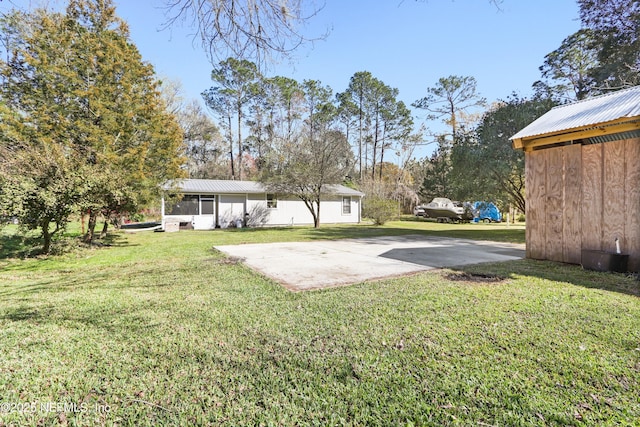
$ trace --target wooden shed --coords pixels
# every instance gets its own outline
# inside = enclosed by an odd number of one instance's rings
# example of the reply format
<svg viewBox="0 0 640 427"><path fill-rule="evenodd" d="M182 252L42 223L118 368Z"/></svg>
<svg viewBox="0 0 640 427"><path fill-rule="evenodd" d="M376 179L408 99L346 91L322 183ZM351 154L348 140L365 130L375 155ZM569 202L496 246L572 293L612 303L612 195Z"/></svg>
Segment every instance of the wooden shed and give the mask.
<svg viewBox="0 0 640 427"><path fill-rule="evenodd" d="M554 108L512 137L513 147L525 151L526 185L526 254L528 258L549 260L580 264L583 250L593 250L616 253L616 237L622 253L629 254L628 270L640 271L640 86L623 90Z"/></svg>

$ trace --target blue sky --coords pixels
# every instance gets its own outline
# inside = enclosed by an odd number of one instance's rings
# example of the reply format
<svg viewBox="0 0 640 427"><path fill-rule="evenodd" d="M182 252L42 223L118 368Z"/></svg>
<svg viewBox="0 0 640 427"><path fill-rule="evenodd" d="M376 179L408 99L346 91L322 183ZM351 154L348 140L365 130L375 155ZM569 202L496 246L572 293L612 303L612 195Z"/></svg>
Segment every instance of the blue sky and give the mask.
<svg viewBox="0 0 640 427"><path fill-rule="evenodd" d="M540 78L539 66L543 63L545 55L558 47L563 39L579 29L578 8L575 0L504 0L499 11L487 0L326 0L325 7L304 31L310 36L317 36L330 29L327 39L304 47L298 52L294 64L284 63L276 66L268 74L288 76L298 80L317 79L337 92L345 90L351 76L357 71L368 71L388 85L399 89L399 97L408 105L426 95L426 89L435 85L439 78L451 75L472 76L476 78L478 92L490 102L505 98L513 92L526 97L531 93L531 84ZM190 28L176 28L160 31L165 18L163 14L163 0L115 0L119 16L129 23L132 38L146 61L152 63L159 74L181 82L187 98L200 98L200 93L211 86L210 73L212 67L199 45L194 43ZM19 6L38 3L30 0L8 0ZM418 123L425 114L418 109L415 113ZM437 130L439 123L427 123L430 129ZM48 0L50 4L66 2Z"/></svg>

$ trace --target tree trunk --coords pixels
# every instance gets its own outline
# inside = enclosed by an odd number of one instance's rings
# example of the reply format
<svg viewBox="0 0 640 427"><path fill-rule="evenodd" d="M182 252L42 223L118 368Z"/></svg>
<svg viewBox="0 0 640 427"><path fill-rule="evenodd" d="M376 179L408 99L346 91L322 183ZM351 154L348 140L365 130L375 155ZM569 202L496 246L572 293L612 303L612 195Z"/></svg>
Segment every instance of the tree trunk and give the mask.
<svg viewBox="0 0 640 427"><path fill-rule="evenodd" d="M363 123L362 98L361 96L359 106L359 144L358 148L359 166L359 177L361 181L363 177Z"/></svg>
<svg viewBox="0 0 640 427"><path fill-rule="evenodd" d="M308 199L304 197L300 197L311 214L313 219L314 227L315 228L319 228L320 224L320 204L318 199L317 203L317 210L315 209L314 204L316 203L314 200Z"/></svg>
<svg viewBox="0 0 640 427"><path fill-rule="evenodd" d="M381 146L381 152L379 168L379 179L382 183L383 174L383 170L384 154L384 148L385 150L384 144L384 140L383 143Z"/></svg>
<svg viewBox="0 0 640 427"><path fill-rule="evenodd" d="M97 212L93 211L94 210L89 210L89 218L87 228L87 232L84 239L85 243L89 243L93 242L94 237L95 233L95 229L97 221Z"/></svg>
<svg viewBox="0 0 640 427"><path fill-rule="evenodd" d="M242 118L242 110L240 106L238 108L237 115L238 137L238 165L237 167L238 171L239 180L243 180L242 173L242 159L243 155L242 136L241 130Z"/></svg>
<svg viewBox="0 0 640 427"><path fill-rule="evenodd" d="M317 210L315 215L314 216L314 228L319 228L320 226L320 199L318 199L317 202Z"/></svg>
<svg viewBox="0 0 640 427"><path fill-rule="evenodd" d="M230 157L231 175L231 179L235 181L234 155L233 153L234 149L234 144L233 137L231 131L231 115L228 116L229 135Z"/></svg>
<svg viewBox="0 0 640 427"><path fill-rule="evenodd" d="M387 126L383 127L383 133L381 147L381 152L379 168L379 177L380 181L382 181L383 175L383 165L384 159L385 145L386 131L386 127Z"/></svg>
<svg viewBox="0 0 640 427"><path fill-rule="evenodd" d="M49 231L49 222L46 223L41 226L42 230L43 244L43 250L42 250L44 254L48 254L49 253L51 249L51 245L52 235Z"/></svg>
<svg viewBox="0 0 640 427"><path fill-rule="evenodd" d="M108 221L106 217L103 226L103 228L101 232L100 237L102 238L106 237L108 229Z"/></svg>
<svg viewBox="0 0 640 427"><path fill-rule="evenodd" d="M372 181L375 181L376 163L376 158L379 139L378 140L379 124L379 115L377 107L376 108L375 124L374 133L373 147L372 160Z"/></svg>

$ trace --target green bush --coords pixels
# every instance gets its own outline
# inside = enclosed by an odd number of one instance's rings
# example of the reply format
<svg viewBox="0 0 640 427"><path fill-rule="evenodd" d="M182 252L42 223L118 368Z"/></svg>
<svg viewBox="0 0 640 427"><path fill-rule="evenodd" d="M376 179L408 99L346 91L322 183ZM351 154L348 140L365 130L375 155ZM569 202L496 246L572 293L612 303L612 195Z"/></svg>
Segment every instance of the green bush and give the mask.
<svg viewBox="0 0 640 427"><path fill-rule="evenodd" d="M375 225L381 225L390 220L397 218L399 215L399 209L397 201L381 198L376 196L366 197L363 204L363 216L372 219Z"/></svg>
<svg viewBox="0 0 640 427"><path fill-rule="evenodd" d="M131 222L143 222L145 218L145 217L143 213L134 213L130 215L129 216L129 220L130 218Z"/></svg>
<svg viewBox="0 0 640 427"><path fill-rule="evenodd" d="M525 216L524 214L520 214L516 217L516 221L519 222L525 222Z"/></svg>

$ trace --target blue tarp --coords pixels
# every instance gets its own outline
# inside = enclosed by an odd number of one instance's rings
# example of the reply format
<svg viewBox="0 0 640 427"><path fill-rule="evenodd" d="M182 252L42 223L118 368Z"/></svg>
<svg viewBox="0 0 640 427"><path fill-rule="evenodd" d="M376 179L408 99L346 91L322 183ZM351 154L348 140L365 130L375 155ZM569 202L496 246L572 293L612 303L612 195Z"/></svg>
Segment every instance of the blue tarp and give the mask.
<svg viewBox="0 0 640 427"><path fill-rule="evenodd" d="M477 201L473 203L474 219L477 223L477 221L489 220L493 222L500 222L502 218L501 214L497 207L491 202L487 202Z"/></svg>

